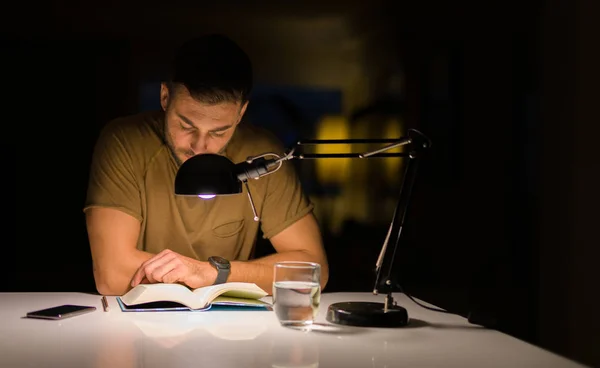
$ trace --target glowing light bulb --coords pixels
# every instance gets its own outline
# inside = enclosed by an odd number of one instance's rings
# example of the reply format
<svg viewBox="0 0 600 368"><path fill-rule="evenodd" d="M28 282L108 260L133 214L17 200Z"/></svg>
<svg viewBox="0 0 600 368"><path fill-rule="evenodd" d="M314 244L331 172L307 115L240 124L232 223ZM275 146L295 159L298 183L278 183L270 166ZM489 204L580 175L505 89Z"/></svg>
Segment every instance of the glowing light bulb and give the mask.
<svg viewBox="0 0 600 368"><path fill-rule="evenodd" d="M212 194L209 194L205 195L198 195L200 198L205 199L211 199L215 197L217 195Z"/></svg>

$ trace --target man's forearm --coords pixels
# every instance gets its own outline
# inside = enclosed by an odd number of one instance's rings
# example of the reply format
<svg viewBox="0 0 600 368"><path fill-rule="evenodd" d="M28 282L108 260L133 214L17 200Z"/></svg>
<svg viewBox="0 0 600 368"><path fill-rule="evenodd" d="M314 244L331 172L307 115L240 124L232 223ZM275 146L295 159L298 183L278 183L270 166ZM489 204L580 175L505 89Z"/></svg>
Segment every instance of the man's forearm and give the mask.
<svg viewBox="0 0 600 368"><path fill-rule="evenodd" d="M274 263L282 261L300 261L315 262L321 264L321 288L323 289L327 283L329 275L327 261L304 251L292 251L288 252L277 253L251 261L231 261L231 273L227 282L250 282L255 283L270 294L272 290Z"/></svg>
<svg viewBox="0 0 600 368"><path fill-rule="evenodd" d="M125 255L120 255L112 261L104 262L106 265L97 268L94 265L94 275L97 289L101 295L122 295L131 289L131 279L139 267L147 260L151 258L154 254L135 249Z"/></svg>

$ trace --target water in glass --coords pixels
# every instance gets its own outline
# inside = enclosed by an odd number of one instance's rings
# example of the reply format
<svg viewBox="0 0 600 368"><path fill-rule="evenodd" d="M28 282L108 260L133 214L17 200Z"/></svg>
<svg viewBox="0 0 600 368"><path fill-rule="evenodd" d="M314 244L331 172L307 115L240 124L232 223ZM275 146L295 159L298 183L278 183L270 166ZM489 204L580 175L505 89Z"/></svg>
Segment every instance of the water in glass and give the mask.
<svg viewBox="0 0 600 368"><path fill-rule="evenodd" d="M273 300L274 310L281 324L293 326L306 326L312 324L316 316L319 307L321 290L318 282L300 281L275 281L273 291Z"/></svg>

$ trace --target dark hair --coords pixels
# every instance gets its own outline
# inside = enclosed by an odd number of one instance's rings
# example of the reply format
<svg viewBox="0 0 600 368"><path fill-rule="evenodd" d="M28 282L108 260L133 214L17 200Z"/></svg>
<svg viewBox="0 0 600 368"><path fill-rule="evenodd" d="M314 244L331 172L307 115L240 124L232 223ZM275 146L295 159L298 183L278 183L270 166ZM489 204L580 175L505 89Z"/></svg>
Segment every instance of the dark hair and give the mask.
<svg viewBox="0 0 600 368"><path fill-rule="evenodd" d="M213 104L224 102L238 102L245 103L252 88L253 83L251 62L247 54L233 41L225 36L217 34L210 34L191 39L177 49L169 74L168 83L170 90L178 84L185 86L193 98L204 103Z"/></svg>

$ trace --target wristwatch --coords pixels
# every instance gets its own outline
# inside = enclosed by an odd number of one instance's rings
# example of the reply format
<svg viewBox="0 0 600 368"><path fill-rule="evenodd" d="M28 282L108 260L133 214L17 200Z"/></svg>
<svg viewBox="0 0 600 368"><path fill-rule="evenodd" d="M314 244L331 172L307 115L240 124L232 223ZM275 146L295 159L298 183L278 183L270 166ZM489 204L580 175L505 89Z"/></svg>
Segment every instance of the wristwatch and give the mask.
<svg viewBox="0 0 600 368"><path fill-rule="evenodd" d="M226 282L230 273L231 266L229 261L222 257L216 256L212 256L208 258L208 262L217 270L218 274L214 284L221 284Z"/></svg>

